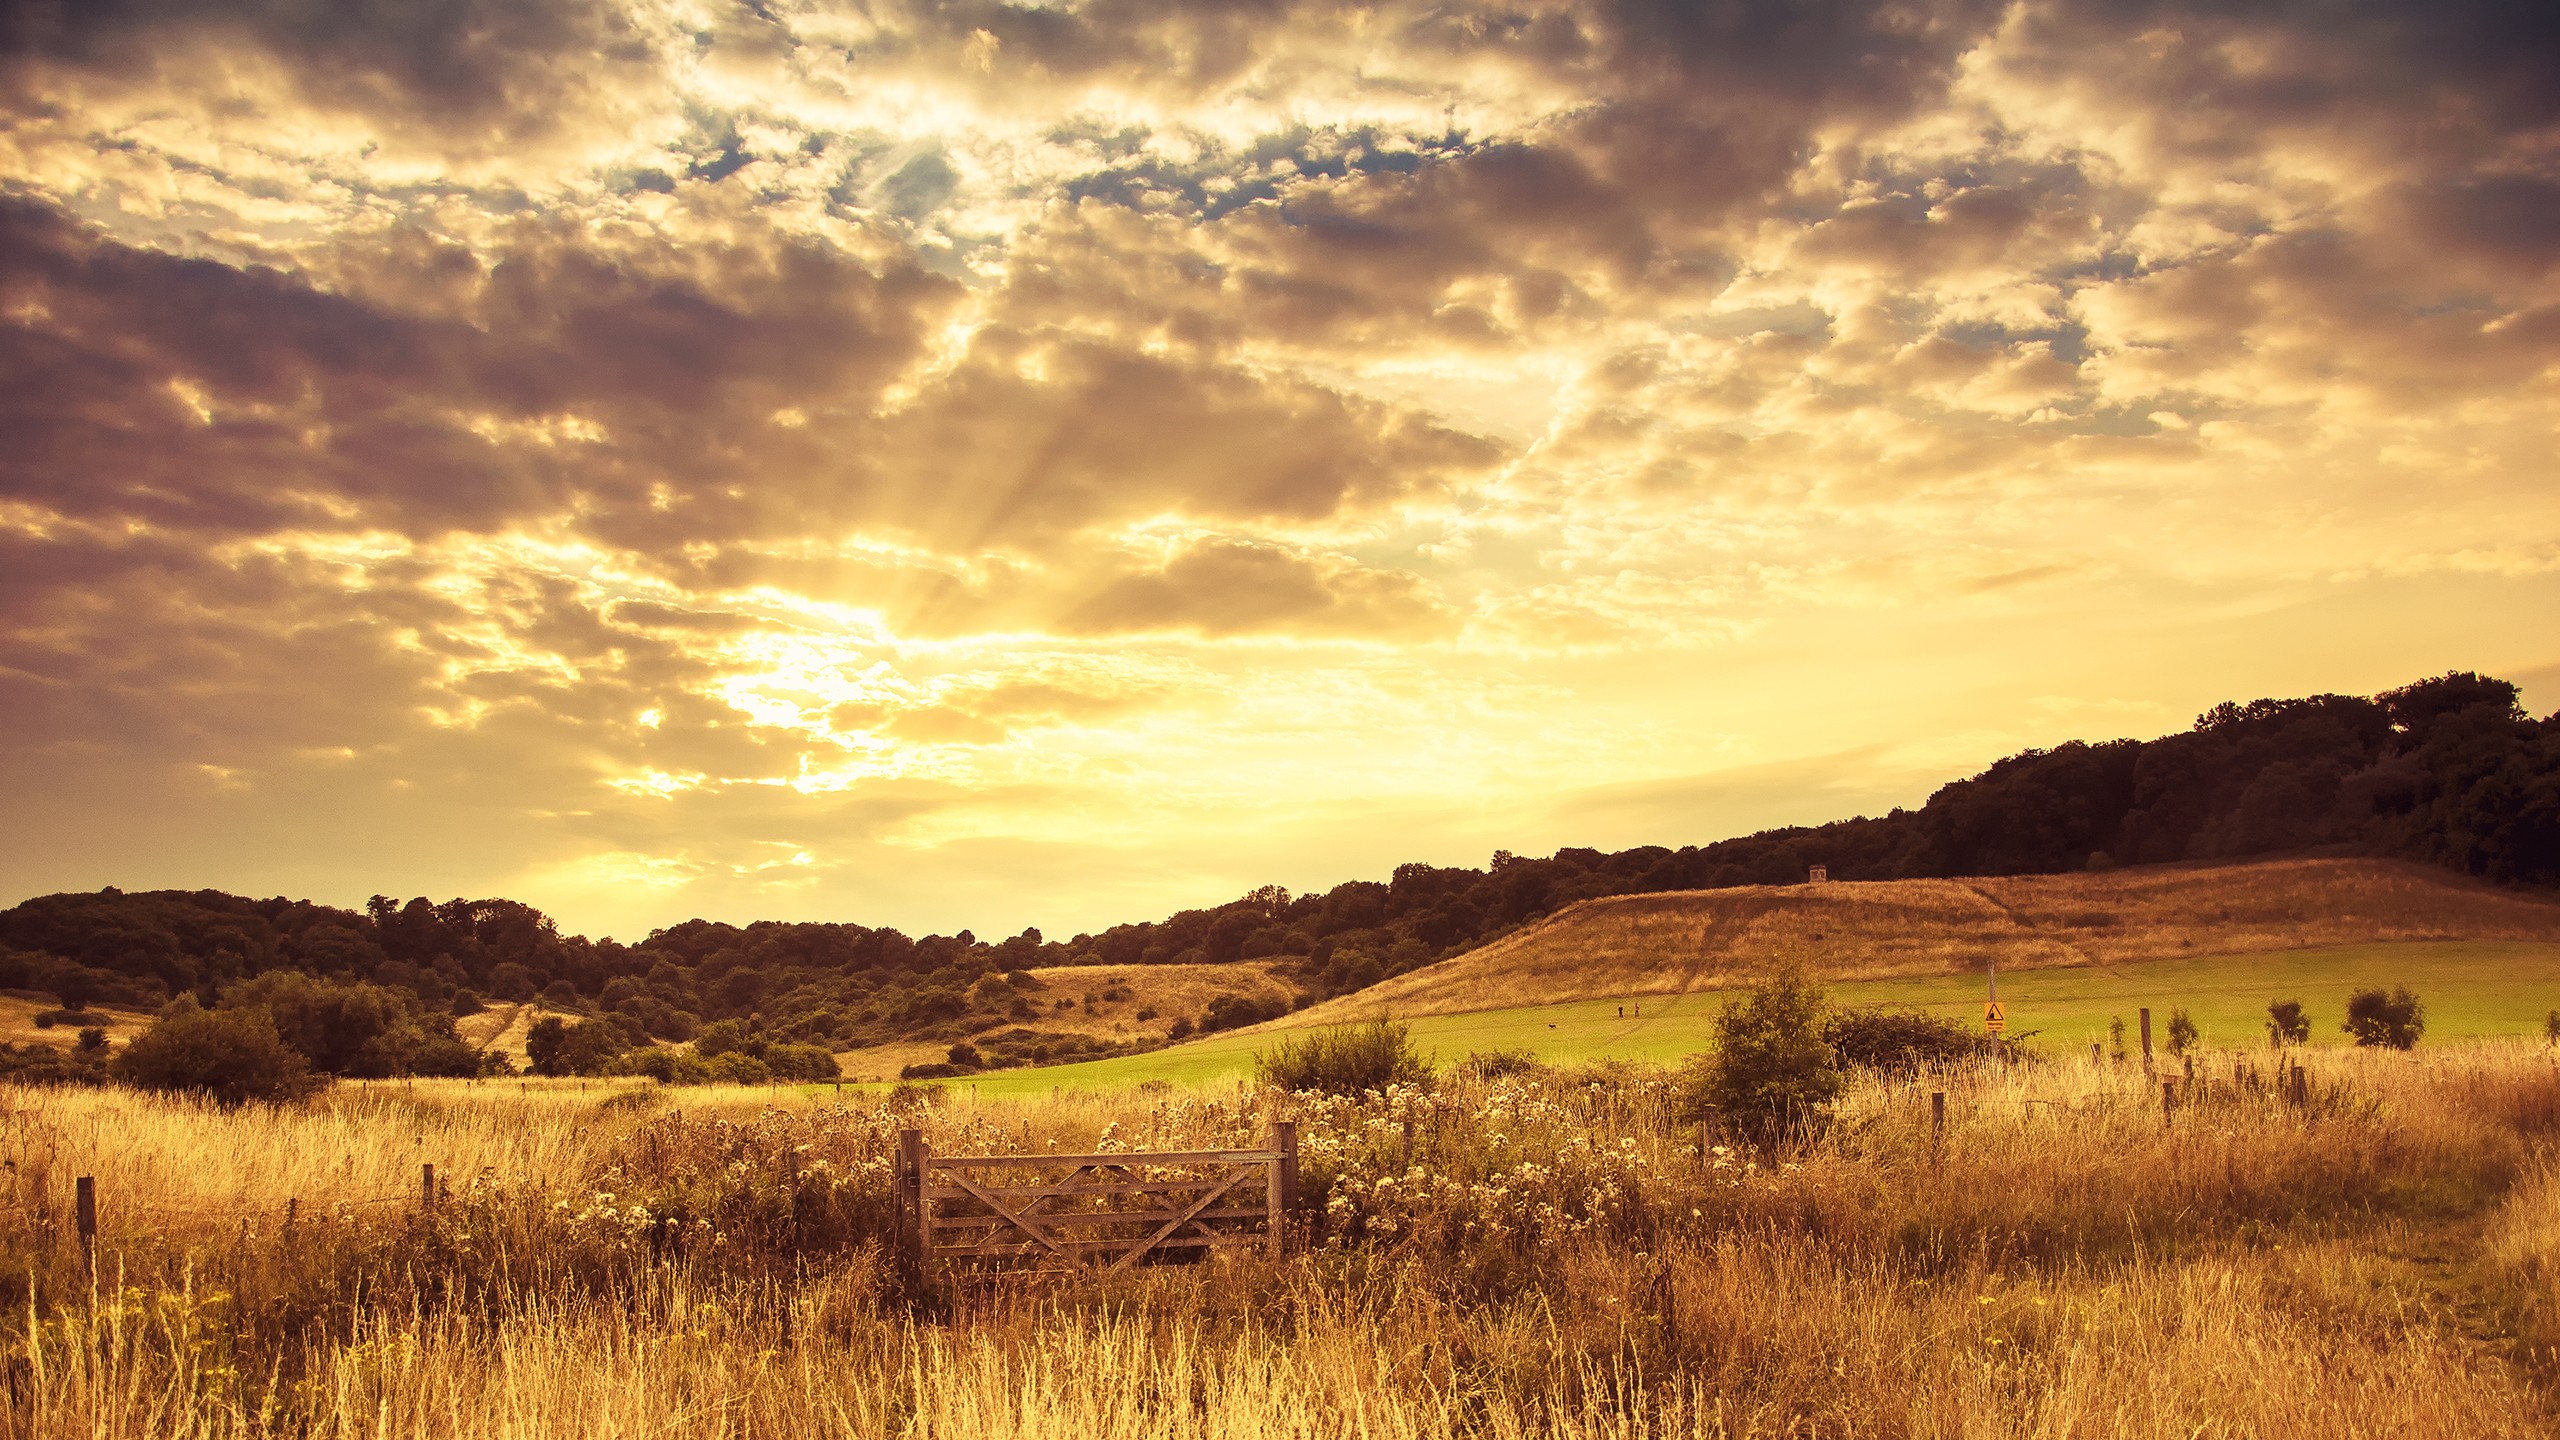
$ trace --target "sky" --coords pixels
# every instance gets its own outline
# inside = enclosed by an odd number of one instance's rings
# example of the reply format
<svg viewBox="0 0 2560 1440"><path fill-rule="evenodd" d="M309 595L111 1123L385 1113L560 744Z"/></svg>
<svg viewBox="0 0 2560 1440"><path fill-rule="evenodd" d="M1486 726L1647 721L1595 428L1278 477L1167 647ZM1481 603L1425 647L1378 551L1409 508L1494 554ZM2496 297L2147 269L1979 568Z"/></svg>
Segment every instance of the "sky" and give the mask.
<svg viewBox="0 0 2560 1440"><path fill-rule="evenodd" d="M2378 690L2459 667L2516 678L2539 713L2560 693L2560 20L2550 6L2324 0L1519 0L1519 4L952 0L12 0L0 27L0 903L58 889L204 887L328 900L506 895L625 939L694 915L1068 934L1230 898L1567 846L1677 845L1888 808L2022 747L2177 731L2217 700Z"/></svg>

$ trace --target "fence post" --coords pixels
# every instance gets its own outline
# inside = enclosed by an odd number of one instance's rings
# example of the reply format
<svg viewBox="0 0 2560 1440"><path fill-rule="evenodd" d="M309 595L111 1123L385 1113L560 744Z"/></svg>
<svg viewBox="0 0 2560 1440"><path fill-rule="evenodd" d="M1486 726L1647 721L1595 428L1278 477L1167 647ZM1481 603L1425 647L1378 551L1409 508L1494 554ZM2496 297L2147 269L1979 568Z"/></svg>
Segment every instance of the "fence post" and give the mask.
<svg viewBox="0 0 2560 1440"><path fill-rule="evenodd" d="M2139 1011L2140 1042L2145 1070L2148 1074L2153 1068L2153 1051L2151 1013L2149 1007L2143 1007Z"/></svg>
<svg viewBox="0 0 2560 1440"><path fill-rule="evenodd" d="M923 1178L926 1151L921 1129L905 1128L898 1132L899 1236L910 1262L917 1266L920 1276L925 1256Z"/></svg>
<svg viewBox="0 0 2560 1440"><path fill-rule="evenodd" d="M2175 1082L2165 1079L2161 1081L2164 1128L2170 1124L2175 1101Z"/></svg>
<svg viewBox="0 0 2560 1440"><path fill-rule="evenodd" d="M96 1190L94 1177L83 1175L75 1178L75 1223L82 1254L84 1271L94 1271L97 1224Z"/></svg>
<svg viewBox="0 0 2560 1440"><path fill-rule="evenodd" d="M1931 1154L1934 1162L1942 1151L1945 1123L1945 1092L1941 1090L1931 1092Z"/></svg>
<svg viewBox="0 0 2560 1440"><path fill-rule="evenodd" d="M1287 1122L1274 1122L1270 1139L1271 1157L1266 1164L1265 1216L1266 1220L1266 1253L1275 1260L1284 1253L1284 1236L1286 1185L1283 1169L1283 1128Z"/></svg>
<svg viewBox="0 0 2560 1440"><path fill-rule="evenodd" d="M1406 1171L1410 1171L1413 1165L1415 1125L1409 1114L1402 1122L1402 1168Z"/></svg>
<svg viewBox="0 0 2560 1440"><path fill-rule="evenodd" d="M430 1161L421 1165L421 1192L422 1210L432 1213L436 1204L436 1184L434 1166Z"/></svg>

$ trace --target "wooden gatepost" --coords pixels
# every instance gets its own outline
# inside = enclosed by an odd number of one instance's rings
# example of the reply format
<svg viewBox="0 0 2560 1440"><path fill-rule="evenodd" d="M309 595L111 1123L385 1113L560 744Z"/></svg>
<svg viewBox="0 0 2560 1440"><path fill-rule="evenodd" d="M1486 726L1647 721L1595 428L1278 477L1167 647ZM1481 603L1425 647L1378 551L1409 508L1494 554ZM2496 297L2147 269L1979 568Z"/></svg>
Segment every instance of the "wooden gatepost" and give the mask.
<svg viewBox="0 0 2560 1440"><path fill-rule="evenodd" d="M900 1130L896 1158L900 1248L924 1279L934 1278L933 1262L952 1262L969 1270L1016 1269L1025 1260L1048 1272L1117 1272L1147 1260L1202 1259L1219 1249L1258 1249L1277 1258L1286 1248L1287 1216L1296 1199L1298 1151L1295 1124L1276 1123L1268 1149L961 1156L934 1155L919 1129Z"/></svg>

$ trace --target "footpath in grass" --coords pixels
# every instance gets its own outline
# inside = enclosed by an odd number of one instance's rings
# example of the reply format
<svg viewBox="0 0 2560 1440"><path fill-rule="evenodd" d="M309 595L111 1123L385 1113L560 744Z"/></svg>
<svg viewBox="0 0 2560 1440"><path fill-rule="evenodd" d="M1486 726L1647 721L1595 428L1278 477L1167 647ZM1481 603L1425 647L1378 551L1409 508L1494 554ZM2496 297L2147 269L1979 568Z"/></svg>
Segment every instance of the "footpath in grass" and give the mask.
<svg viewBox="0 0 2560 1440"><path fill-rule="evenodd" d="M2209 1046L2263 1045L2266 1005L2274 999L2299 999L2312 1019L2314 1044L2345 1044L2340 1026L2349 992L2368 986L2409 985L2427 1004L2428 1042L2540 1033L2547 1013L2560 1006L2560 944L2446 941L2388 943L2009 973L1999 980L2011 1036L2051 1051L2105 1039L2111 1017L2124 1019L2128 1047L2137 1044L2138 1010L2152 1008L2156 1042L2164 1043L2170 1011L2185 1007ZM1734 991L1599 1000L1414 1018L1408 1022L1416 1048L1446 1064L1481 1051L1524 1050L1551 1064L1610 1058L1669 1062L1709 1047L1714 1017ZM1069 1065L994 1072L949 1083L988 1098L1040 1094L1059 1088L1115 1090L1158 1079L1185 1086L1249 1077L1254 1053L1277 1043L1276 1034L1220 1035L1151 1053ZM1829 991L1839 1005L1908 1007L1979 1021L1985 980L1978 974L1834 984Z"/></svg>

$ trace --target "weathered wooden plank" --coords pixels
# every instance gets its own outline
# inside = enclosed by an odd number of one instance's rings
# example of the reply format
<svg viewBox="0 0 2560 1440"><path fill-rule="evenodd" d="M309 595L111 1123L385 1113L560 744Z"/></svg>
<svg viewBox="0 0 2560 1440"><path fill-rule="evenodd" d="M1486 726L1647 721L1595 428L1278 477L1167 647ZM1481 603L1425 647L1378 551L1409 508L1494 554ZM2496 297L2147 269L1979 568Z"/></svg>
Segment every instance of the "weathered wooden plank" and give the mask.
<svg viewBox="0 0 2560 1440"><path fill-rule="evenodd" d="M1095 1196L1160 1192L1177 1189L1196 1189L1217 1184L1228 1177L1216 1175L1203 1175L1152 1181L1051 1185L977 1186L978 1191L1009 1199L1022 1199L1053 1196ZM972 1192L956 1186L936 1186L925 1189L925 1197L935 1199L957 1199L969 1196Z"/></svg>
<svg viewBox="0 0 2560 1440"><path fill-rule="evenodd" d="M1039 1256L1043 1248L1016 1240L989 1240L979 1245L934 1245L934 1257L939 1261L961 1261L965 1258L990 1258L994 1256ZM1179 1235L1148 1246L1154 1250L1238 1250L1242 1248L1258 1248L1266 1243L1258 1231L1250 1235ZM1059 1240L1062 1247L1080 1253L1096 1253L1100 1250L1123 1250L1137 1244L1137 1240Z"/></svg>
<svg viewBox="0 0 2560 1440"><path fill-rule="evenodd" d="M1015 1229L1057 1252L1064 1258L1073 1258L1027 1214L1014 1212L985 1194L964 1177L954 1176L961 1186L973 1192L975 1197L1010 1223ZM930 1214L929 1204L925 1209Z"/></svg>
<svg viewBox="0 0 2560 1440"><path fill-rule="evenodd" d="M1180 1216L1170 1221L1112 1264L1108 1270L1115 1272L1128 1267L1158 1243L1189 1222L1251 1173L1250 1167L1242 1167L1225 1184L1203 1196Z"/></svg>
<svg viewBox="0 0 2560 1440"><path fill-rule="evenodd" d="M1185 1210L1161 1210L1104 1212L1041 1213L1025 1217L1034 1220L1044 1231L1065 1227L1088 1227L1122 1222L1158 1224L1168 1219L1186 1217L1198 1220L1267 1219L1266 1207L1255 1205L1213 1209L1193 1214ZM971 1226L992 1226L999 1229L1008 1228L1019 1222L1013 1217L988 1214L946 1214L936 1216L936 1231L954 1231Z"/></svg>
<svg viewBox="0 0 2560 1440"><path fill-rule="evenodd" d="M1222 1150L1218 1151L1081 1154L966 1156L931 1155L929 1165L935 1168L990 1166L1034 1166L1059 1165L1133 1167L1174 1165L1267 1163L1278 1158L1274 1151L1263 1150Z"/></svg>

